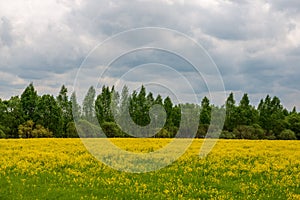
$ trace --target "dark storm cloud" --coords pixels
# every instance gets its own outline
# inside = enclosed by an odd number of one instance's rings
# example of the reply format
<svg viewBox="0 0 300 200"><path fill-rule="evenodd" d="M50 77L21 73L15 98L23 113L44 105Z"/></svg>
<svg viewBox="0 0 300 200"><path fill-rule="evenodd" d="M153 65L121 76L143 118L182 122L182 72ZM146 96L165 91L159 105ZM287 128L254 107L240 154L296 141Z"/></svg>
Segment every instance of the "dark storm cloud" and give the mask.
<svg viewBox="0 0 300 200"><path fill-rule="evenodd" d="M98 44L114 34L133 28L149 26L154 26L170 28L184 33L196 40L206 49L219 68L220 72L224 79L225 87L228 91L247 92L254 96L264 93L271 93L280 97L289 105L291 96L300 98L299 88L300 82L297 78L299 74L300 40L300 4L298 0L286 1L282 0L266 1L223 1L219 0L181 1L162 0L158 1L142 1L136 0L130 1L114 0L110 1L102 0L75 1L61 0L59 1L35 1L31 3L20 1L18 7L13 9L9 2L0 3L0 72L19 76L18 80L21 85L33 80L45 81L45 88L49 87L56 91L57 77L60 77L62 81L72 82L73 77L68 75L78 68L90 50ZM151 54L142 56L137 53L123 59L118 63L118 69L111 71L110 78L115 78L132 66L149 62L153 60L160 61L163 57L166 64L174 67L183 73L189 72L187 65L169 56L160 54ZM137 44L148 36L144 34L144 38L132 38L121 44L116 44L114 49L107 49L108 52L123 46ZM166 38L165 43L176 44L176 38ZM91 59L91 66L98 64ZM204 84L199 84L199 93ZM11 91L15 88L11 80ZM9 79L5 84L9 88ZM183 48L189 49L183 43ZM197 51L193 55L197 57ZM197 85L196 79L194 85Z"/></svg>

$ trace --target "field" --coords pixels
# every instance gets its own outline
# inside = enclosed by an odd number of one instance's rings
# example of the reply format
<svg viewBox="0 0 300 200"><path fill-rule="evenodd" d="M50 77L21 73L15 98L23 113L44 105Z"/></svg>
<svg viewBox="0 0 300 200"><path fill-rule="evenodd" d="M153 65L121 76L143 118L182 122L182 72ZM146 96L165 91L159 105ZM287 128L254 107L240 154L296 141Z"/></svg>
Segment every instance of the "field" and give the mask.
<svg viewBox="0 0 300 200"><path fill-rule="evenodd" d="M0 199L179 199L293 199L300 199L300 141L275 141L219 140L213 150L207 157L199 159L199 151L203 140L195 140L191 146L181 158L172 164L162 169L146 173L135 174L115 170L101 163L88 152L80 139L23 139L18 140L0 140ZM111 139L112 142L129 151L142 152L153 151L168 143L171 139Z"/></svg>

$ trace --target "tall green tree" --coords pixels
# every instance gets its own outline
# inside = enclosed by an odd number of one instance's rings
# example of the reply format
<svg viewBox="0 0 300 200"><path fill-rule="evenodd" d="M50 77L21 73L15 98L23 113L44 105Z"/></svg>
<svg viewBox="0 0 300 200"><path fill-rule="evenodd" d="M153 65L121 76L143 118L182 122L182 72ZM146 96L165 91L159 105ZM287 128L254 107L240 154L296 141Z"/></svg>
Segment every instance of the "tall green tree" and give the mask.
<svg viewBox="0 0 300 200"><path fill-rule="evenodd" d="M291 114L285 117L285 120L287 124L288 129L292 130L296 135L299 140L300 138L300 114L295 112L292 112Z"/></svg>
<svg viewBox="0 0 300 200"><path fill-rule="evenodd" d="M175 105L173 109L172 119L174 127L176 127L175 131L174 129L175 132L172 132L175 134L177 131L180 125L181 117L181 106L179 105Z"/></svg>
<svg viewBox="0 0 300 200"><path fill-rule="evenodd" d="M142 86L136 100L137 100L137 110L139 125L144 126L150 123L149 110L150 106L148 104L146 96L146 90L144 86L142 84Z"/></svg>
<svg viewBox="0 0 300 200"><path fill-rule="evenodd" d="M164 100L163 105L167 115L166 123L165 125L167 129L169 129L173 127L174 126L173 124L172 117L173 119L172 113L173 115L173 104L170 97L166 97Z"/></svg>
<svg viewBox="0 0 300 200"><path fill-rule="evenodd" d="M163 105L163 100L160 94L158 94L154 102L156 104Z"/></svg>
<svg viewBox="0 0 300 200"><path fill-rule="evenodd" d="M150 106L148 104L146 96L146 90L143 84L138 94L135 90L132 94L130 100L130 110L129 108L130 114L133 120L137 125L144 126L150 123L149 110Z"/></svg>
<svg viewBox="0 0 300 200"><path fill-rule="evenodd" d="M1 107L1 120L0 124L2 125L2 129L3 129L6 135L6 137L13 138L19 137L18 134L18 126L24 122L24 115L22 110L20 98L17 96L13 96L15 97L12 97L8 100L3 101Z"/></svg>
<svg viewBox="0 0 300 200"><path fill-rule="evenodd" d="M81 108L77 101L76 93L74 91L71 95L70 100L71 107L73 118L74 121L78 121L80 119L81 115Z"/></svg>
<svg viewBox="0 0 300 200"><path fill-rule="evenodd" d="M189 103L185 103L180 105L181 109L181 118L180 123L181 121L180 128L180 136L178 137L184 137L191 138L192 136L196 136L197 130L198 130L199 122L200 106L196 104Z"/></svg>
<svg viewBox="0 0 300 200"><path fill-rule="evenodd" d="M129 116L128 117L129 113L129 106L130 106L129 102L130 98L129 91L128 87L125 85L122 89L120 103L120 114L121 120L126 120Z"/></svg>
<svg viewBox="0 0 300 200"><path fill-rule="evenodd" d="M112 105L113 101L113 95L114 90L113 88L111 92L108 86L103 86L102 88L102 92L98 95L96 100L95 103L95 107L98 121L101 125L104 122L112 122L114 121L113 110L112 112L112 107L116 107ZM119 97L115 96L115 98L117 98Z"/></svg>
<svg viewBox="0 0 300 200"><path fill-rule="evenodd" d="M83 101L83 118L91 123L98 123L95 120L95 100L96 92L93 86L91 86L88 91Z"/></svg>
<svg viewBox="0 0 300 200"><path fill-rule="evenodd" d="M211 108L209 99L206 97L204 97L201 102L200 119L200 124L210 124L211 118L211 109L213 108Z"/></svg>
<svg viewBox="0 0 300 200"><path fill-rule="evenodd" d="M63 132L66 133L67 128L67 124L72 121L73 121L72 111L72 107L71 103L68 98L68 94L67 96L68 91L66 87L63 84L61 88L61 89L57 97L56 96L57 103L60 109L61 109L62 115L61 117L63 125Z"/></svg>
<svg viewBox="0 0 300 200"><path fill-rule="evenodd" d="M268 95L267 94L266 98L261 100L258 106L259 118L259 122L260 126L266 130L268 135L273 135L273 134L277 135L285 129L284 120L285 116L288 112L282 108L284 107L281 105L280 99L276 96L272 98Z"/></svg>
<svg viewBox="0 0 300 200"><path fill-rule="evenodd" d="M61 117L62 116L62 112L55 99L52 95L46 94L41 97L38 102L36 111L36 124L39 124L47 128L52 132L55 137L63 137L65 132L64 133L63 125L63 121Z"/></svg>
<svg viewBox="0 0 300 200"><path fill-rule="evenodd" d="M229 131L233 131L233 129L237 126L236 121L236 109L234 97L233 93L231 92L226 101L225 107L226 109L226 113L224 125L224 128Z"/></svg>
<svg viewBox="0 0 300 200"><path fill-rule="evenodd" d="M128 87L125 85L122 89L121 94L119 106L119 110L117 118L117 122L118 124L121 128L126 134L131 134L126 132L130 131L130 123L132 119L129 113L130 101L130 96Z"/></svg>
<svg viewBox="0 0 300 200"><path fill-rule="evenodd" d="M251 125L256 123L257 122L258 114L254 107L251 104L250 106L250 101L247 93L245 93L240 101L239 105L237 108L237 125Z"/></svg>
<svg viewBox="0 0 300 200"><path fill-rule="evenodd" d="M5 124L5 119L6 117L5 113L6 111L6 107L1 98L0 99L0 138L5 138L6 136L7 128Z"/></svg>
<svg viewBox="0 0 300 200"><path fill-rule="evenodd" d="M37 92L34 87L32 82L26 88L22 94L21 95L21 105L24 115L24 117L26 121L32 119L34 119L35 112L36 110L36 106L38 101L38 97Z"/></svg>

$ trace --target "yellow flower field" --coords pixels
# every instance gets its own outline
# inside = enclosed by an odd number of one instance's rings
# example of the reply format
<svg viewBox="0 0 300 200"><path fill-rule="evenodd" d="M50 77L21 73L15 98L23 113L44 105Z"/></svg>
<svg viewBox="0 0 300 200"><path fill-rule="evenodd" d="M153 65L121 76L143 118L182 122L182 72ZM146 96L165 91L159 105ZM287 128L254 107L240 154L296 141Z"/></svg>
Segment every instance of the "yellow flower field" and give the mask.
<svg viewBox="0 0 300 200"><path fill-rule="evenodd" d="M212 152L203 158L199 158L199 150L204 140L195 139L184 155L170 165L157 171L145 173L129 173L115 170L99 161L88 152L80 139L20 139L16 140L0 140L0 199L179 199L300 199L300 141L273 141L261 140L257 141L237 140L219 140ZM109 139L112 143L129 152L147 153L152 152L163 147L171 141L171 139Z"/></svg>

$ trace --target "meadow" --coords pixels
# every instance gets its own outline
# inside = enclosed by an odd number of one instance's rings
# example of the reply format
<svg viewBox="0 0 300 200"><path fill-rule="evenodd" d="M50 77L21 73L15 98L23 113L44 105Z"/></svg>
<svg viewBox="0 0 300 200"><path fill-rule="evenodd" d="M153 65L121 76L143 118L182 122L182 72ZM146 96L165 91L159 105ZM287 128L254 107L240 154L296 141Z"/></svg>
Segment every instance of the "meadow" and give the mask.
<svg viewBox="0 0 300 200"><path fill-rule="evenodd" d="M157 171L135 174L115 170L103 164L92 156L86 149L80 139L13 139L9 140L0 140L0 199L300 199L300 141L241 140L219 140L213 150L204 158L199 158L199 151L203 140L195 139L185 154L172 164ZM109 139L114 143L127 151L142 152L153 151L167 144L172 139Z"/></svg>

